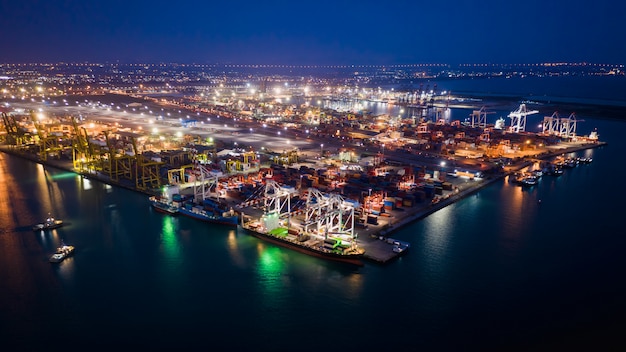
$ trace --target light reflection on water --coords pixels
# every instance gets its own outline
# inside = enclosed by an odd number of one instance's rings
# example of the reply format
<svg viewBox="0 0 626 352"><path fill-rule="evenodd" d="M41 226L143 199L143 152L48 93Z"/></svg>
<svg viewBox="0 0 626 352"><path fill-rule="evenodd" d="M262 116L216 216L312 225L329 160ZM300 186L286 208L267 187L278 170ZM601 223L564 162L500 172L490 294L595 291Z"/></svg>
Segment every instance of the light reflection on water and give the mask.
<svg viewBox="0 0 626 352"><path fill-rule="evenodd" d="M177 239L178 225L178 218L171 216L162 216L161 243L161 250L164 256L164 260L170 265L180 264L181 258L181 250L178 238Z"/></svg>
<svg viewBox="0 0 626 352"><path fill-rule="evenodd" d="M385 266L368 263L362 268L354 269L275 246L225 227L217 229L189 218L176 218L152 212L144 196L118 188L110 189L94 182L85 190L82 180L56 179L51 170L42 187L31 184L39 173L35 166L11 180L11 174L0 169L0 191L9 196L0 198L0 219L3 268L0 277L8 289L2 291L1 309L24 335L72 331L81 344L105 330L108 341L125 341L123 334L107 328L117 326L151 348L158 347L155 330L172 332L171 344L180 343L180 336L187 336L194 342L205 343L208 330L219 340L223 335L236 339L244 331L251 337L246 349L258 348L257 338L266 338L267 346L297 346L303 335L283 333L305 320L312 326L332 326L335 317L349 317L345 325L359 333L358 350L368 346L371 337L379 342L376 349L389 348L389 336L408 336L399 346L408 349L418 341L426 341L426 349L438 349L453 332L467 338L486 334L512 340L532 334L538 316L552 316L541 332L550 333L550 327L568 323L570 315L561 319L560 300L581 303L574 314L589 327L604 317L596 312L615 312L609 301L619 302L624 292L614 283L621 273L623 240L621 219L616 215L624 192L621 186L598 190L610 173L621 166L619 154L610 148L593 153L594 163L580 166L559 177L543 177L536 187L525 189L501 181L398 231L393 236L413 244L406 256ZM34 233L29 227L49 211L31 201L44 196L62 203L69 225L48 233ZM78 247L74 256L56 267L46 261L62 237ZM48 324L50 317L67 316L65 307L79 311L71 324ZM16 175L31 164L14 161ZM523 325L527 329L517 333L517 328ZM565 212L567 219L556 216Z"/></svg>

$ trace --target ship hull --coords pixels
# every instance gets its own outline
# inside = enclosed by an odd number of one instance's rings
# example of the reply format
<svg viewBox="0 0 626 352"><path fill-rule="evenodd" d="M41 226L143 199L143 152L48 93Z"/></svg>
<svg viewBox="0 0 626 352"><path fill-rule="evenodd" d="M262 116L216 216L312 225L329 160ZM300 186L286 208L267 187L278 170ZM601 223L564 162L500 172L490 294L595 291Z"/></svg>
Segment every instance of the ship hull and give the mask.
<svg viewBox="0 0 626 352"><path fill-rule="evenodd" d="M200 213L194 212L184 208L180 208L179 213L186 216L202 221L206 222L219 224L236 227L239 221L237 216L228 217L207 215Z"/></svg>
<svg viewBox="0 0 626 352"><path fill-rule="evenodd" d="M51 223L38 224L32 227L33 231L48 230L56 229L61 227L65 224L60 220L57 220L52 223Z"/></svg>
<svg viewBox="0 0 626 352"><path fill-rule="evenodd" d="M283 247L297 251L301 253L332 261L341 262L357 266L363 266L362 258L362 254L342 254L318 251L312 248L305 246L301 246L295 243L280 239L271 235L265 234L246 227L242 225L242 229L251 235L258 238L277 245Z"/></svg>
<svg viewBox="0 0 626 352"><path fill-rule="evenodd" d="M179 213L177 209L174 209L170 207L161 205L156 203L152 203L154 210L161 213L170 215L175 216Z"/></svg>
<svg viewBox="0 0 626 352"><path fill-rule="evenodd" d="M157 199L156 197L150 197L149 199L150 203L155 211L165 214L171 215L173 216L177 215L179 212L179 208L169 203L166 203Z"/></svg>

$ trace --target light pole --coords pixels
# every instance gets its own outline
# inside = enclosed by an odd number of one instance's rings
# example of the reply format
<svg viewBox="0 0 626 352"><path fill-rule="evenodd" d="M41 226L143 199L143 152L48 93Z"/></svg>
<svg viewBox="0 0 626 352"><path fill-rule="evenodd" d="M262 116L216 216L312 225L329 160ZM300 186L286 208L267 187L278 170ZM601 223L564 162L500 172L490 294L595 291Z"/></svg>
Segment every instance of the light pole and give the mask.
<svg viewBox="0 0 626 352"><path fill-rule="evenodd" d="M320 153L320 158L323 158L323 148L324 144L322 144L324 143L320 144L320 149L321 155Z"/></svg>
<svg viewBox="0 0 626 352"><path fill-rule="evenodd" d="M441 172L442 173L444 172L444 168L446 164L446 162L445 161L441 161L440 164L440 174L439 179L443 179L442 178Z"/></svg>

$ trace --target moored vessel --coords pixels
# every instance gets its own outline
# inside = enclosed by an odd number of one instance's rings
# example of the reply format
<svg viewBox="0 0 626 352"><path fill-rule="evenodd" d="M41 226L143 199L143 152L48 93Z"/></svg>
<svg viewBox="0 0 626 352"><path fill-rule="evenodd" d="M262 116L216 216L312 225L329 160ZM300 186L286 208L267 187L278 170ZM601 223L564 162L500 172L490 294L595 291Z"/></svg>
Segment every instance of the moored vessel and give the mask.
<svg viewBox="0 0 626 352"><path fill-rule="evenodd" d="M179 213L192 218L203 221L231 226L237 226L239 222L239 218L233 209L219 213L219 210L213 210L207 209L203 204L196 204L191 201L180 204L178 209Z"/></svg>
<svg viewBox="0 0 626 352"><path fill-rule="evenodd" d="M295 250L302 253L329 260L341 262L359 266L363 266L362 258L364 253L364 249L352 244L345 245L340 238L335 238L329 237L325 239L307 234L301 232L301 231L284 227L279 227L269 230L259 221L254 221L243 215L241 226L246 232L258 238L283 247ZM268 217L276 216L268 213Z"/></svg>
<svg viewBox="0 0 626 352"><path fill-rule="evenodd" d="M193 196L188 197L182 196L176 186L163 187L162 195L149 197L149 201L156 211L171 215L176 215L181 214L202 221L232 226L237 226L239 222L239 216L232 208L228 209L226 205L218 200L206 198L196 202Z"/></svg>
<svg viewBox="0 0 626 352"><path fill-rule="evenodd" d="M160 197L154 196L149 197L149 201L154 209L159 212L164 213L170 215L178 215L179 211L179 207L166 199Z"/></svg>
<svg viewBox="0 0 626 352"><path fill-rule="evenodd" d="M242 214L240 227L248 233L262 240L306 254L329 260L363 266L362 260L365 250L358 246L356 236L354 232L354 204L335 194L326 195L311 187L308 192L305 209L297 212L292 212L290 199L292 194L289 190L281 187L274 181L268 181L265 190L263 213L260 217L256 218ZM300 222L294 220L300 213L304 213L304 219Z"/></svg>

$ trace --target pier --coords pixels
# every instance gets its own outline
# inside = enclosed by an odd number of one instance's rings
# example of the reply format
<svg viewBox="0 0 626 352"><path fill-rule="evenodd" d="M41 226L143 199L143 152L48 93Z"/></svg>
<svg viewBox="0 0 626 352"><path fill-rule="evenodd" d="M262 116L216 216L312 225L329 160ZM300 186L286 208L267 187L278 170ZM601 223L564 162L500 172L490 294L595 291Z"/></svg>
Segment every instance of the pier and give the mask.
<svg viewBox="0 0 626 352"><path fill-rule="evenodd" d="M468 196L473 194L483 188L527 167L537 160L548 161L558 156L607 145L604 141L593 143L565 143L561 146L551 148L547 151L531 159L524 159L512 165L508 165L499 174L492 174L485 178L473 180L469 182L457 183L453 192L449 192L445 196L437 198L436 202L430 201L419 203L412 207L399 210L388 209L384 216L378 216L377 223L366 223L354 230L358 236L358 245L365 250L364 258L371 262L382 264L387 263L401 256L411 252L410 246L400 251L394 251L397 242L406 242L396 240L391 236L398 230ZM100 174L74 171L71 161L51 160L41 161L36 154L19 152L9 146L0 146L0 151L49 166L76 173L84 177L94 179L115 186L122 187L148 195L152 195L152 192L138 189L131 184L120 182L116 182ZM227 196L224 200L235 208L240 202Z"/></svg>

